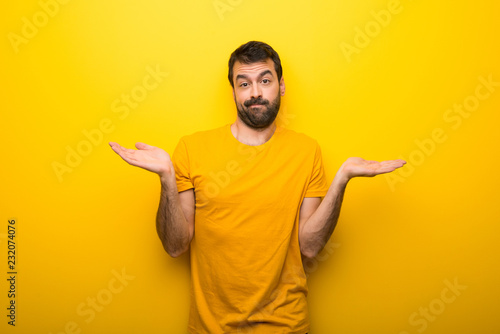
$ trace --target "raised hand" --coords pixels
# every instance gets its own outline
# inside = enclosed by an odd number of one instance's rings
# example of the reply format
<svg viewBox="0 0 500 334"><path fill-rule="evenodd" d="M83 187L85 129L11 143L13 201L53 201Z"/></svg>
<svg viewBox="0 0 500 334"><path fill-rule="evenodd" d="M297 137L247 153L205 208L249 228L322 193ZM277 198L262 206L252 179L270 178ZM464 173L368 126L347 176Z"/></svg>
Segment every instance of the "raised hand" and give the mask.
<svg viewBox="0 0 500 334"><path fill-rule="evenodd" d="M348 180L354 177L372 177L377 175L391 172L398 168L402 167L406 162L400 159L394 160L380 161L382 162L367 160L357 157L351 157L346 160L339 170L337 174L343 177Z"/></svg>
<svg viewBox="0 0 500 334"><path fill-rule="evenodd" d="M158 174L162 176L169 174L171 175L175 172L169 154L160 148L138 142L136 145L137 150L129 149L125 148L114 142L109 142L111 148L124 160L131 165L139 167Z"/></svg>

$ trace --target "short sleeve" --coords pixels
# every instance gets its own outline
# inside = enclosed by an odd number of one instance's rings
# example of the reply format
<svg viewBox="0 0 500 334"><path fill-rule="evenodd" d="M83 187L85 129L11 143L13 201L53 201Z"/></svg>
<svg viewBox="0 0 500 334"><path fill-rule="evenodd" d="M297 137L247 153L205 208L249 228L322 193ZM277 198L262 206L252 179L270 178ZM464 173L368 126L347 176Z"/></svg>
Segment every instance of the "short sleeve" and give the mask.
<svg viewBox="0 0 500 334"><path fill-rule="evenodd" d="M187 147L183 137L179 142L173 153L172 160L175 172L178 191L179 192L194 188L194 186L190 176L190 168L189 157Z"/></svg>
<svg viewBox="0 0 500 334"><path fill-rule="evenodd" d="M325 175L324 170L320 146L316 142L315 149L314 162L313 166L312 173L306 192L305 197L324 197L328 190L328 186Z"/></svg>

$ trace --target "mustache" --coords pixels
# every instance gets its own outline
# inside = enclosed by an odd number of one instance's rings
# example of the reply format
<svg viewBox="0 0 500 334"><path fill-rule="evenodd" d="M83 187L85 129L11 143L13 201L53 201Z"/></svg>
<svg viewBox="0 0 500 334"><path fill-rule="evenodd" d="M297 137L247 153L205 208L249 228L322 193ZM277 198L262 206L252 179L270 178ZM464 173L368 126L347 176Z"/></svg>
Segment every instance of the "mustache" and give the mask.
<svg viewBox="0 0 500 334"><path fill-rule="evenodd" d="M244 106L247 107L251 106L252 105L268 105L269 103L269 101L264 99L260 97L258 98L252 98L244 102Z"/></svg>

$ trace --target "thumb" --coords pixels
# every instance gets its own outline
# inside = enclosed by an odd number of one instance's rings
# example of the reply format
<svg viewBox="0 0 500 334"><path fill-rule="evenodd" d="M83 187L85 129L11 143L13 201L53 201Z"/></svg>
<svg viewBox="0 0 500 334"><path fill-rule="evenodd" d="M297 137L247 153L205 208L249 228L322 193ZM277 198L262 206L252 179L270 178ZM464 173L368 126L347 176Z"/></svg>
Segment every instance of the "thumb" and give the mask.
<svg viewBox="0 0 500 334"><path fill-rule="evenodd" d="M150 150L156 147L140 142L137 142L135 145L136 148L142 150Z"/></svg>

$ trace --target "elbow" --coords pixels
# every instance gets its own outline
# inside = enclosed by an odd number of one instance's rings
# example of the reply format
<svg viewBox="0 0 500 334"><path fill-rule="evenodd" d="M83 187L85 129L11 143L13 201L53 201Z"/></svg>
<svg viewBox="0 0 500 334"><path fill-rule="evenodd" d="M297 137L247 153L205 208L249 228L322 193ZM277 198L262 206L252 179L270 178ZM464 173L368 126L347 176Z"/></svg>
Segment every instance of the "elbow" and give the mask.
<svg viewBox="0 0 500 334"><path fill-rule="evenodd" d="M168 252L167 250L167 252L172 258L176 258L182 255L183 254L185 253L183 252Z"/></svg>
<svg viewBox="0 0 500 334"><path fill-rule="evenodd" d="M303 257L304 257L308 259L312 259L316 257L319 253L321 250L323 246L321 240L320 240L313 235L308 234L304 233L304 231L299 231L299 240L300 251Z"/></svg>
<svg viewBox="0 0 500 334"><path fill-rule="evenodd" d="M302 253L301 251L302 256L306 259L314 259L317 255L319 253L315 252L310 252L312 251L307 252L303 251Z"/></svg>
<svg viewBox="0 0 500 334"><path fill-rule="evenodd" d="M174 247L164 244L163 245L163 246L165 250L172 258L176 258L179 257L187 252L189 248L189 244L188 246L180 247Z"/></svg>
<svg viewBox="0 0 500 334"><path fill-rule="evenodd" d="M166 248L166 252L173 258L176 258L184 254L188 250L167 250Z"/></svg>
<svg viewBox="0 0 500 334"><path fill-rule="evenodd" d="M303 247L302 244L300 248L302 256L307 259L312 259L316 257L319 253L320 249L316 247Z"/></svg>
<svg viewBox="0 0 500 334"><path fill-rule="evenodd" d="M174 239L176 238L169 238L165 235L158 233L161 243L164 249L172 258L176 258L182 255L188 251L190 247L190 243L193 236L181 238Z"/></svg>

